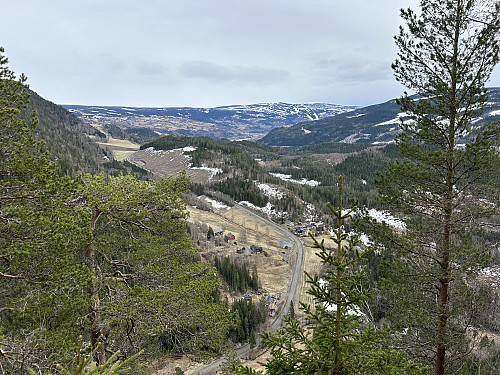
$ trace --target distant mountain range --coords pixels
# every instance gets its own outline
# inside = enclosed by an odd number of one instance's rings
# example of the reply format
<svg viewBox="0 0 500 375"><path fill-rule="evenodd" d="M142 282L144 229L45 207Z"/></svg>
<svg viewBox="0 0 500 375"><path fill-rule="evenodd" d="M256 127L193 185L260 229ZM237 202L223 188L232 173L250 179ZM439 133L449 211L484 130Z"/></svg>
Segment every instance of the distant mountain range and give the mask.
<svg viewBox="0 0 500 375"><path fill-rule="evenodd" d="M310 120L312 121L350 111L358 107L323 103L294 104L282 103L262 103L260 104L223 106L210 108L176 107L152 108L105 106L63 105L69 111L93 124L118 126L123 129L134 127L147 127L161 135L170 134L177 134L189 136L206 136L212 138L243 139L257 139L263 137L274 128L282 126L290 126L302 121Z"/></svg>
<svg viewBox="0 0 500 375"><path fill-rule="evenodd" d="M363 107L347 106L323 103L298 104L278 103L268 103L245 105L237 105L208 108L176 107L153 108L64 105L66 109L93 125L98 125L114 137L128 137L137 136L136 142L143 143L161 135L171 134L218 139L226 138L231 140L250 139L272 146L281 146L294 147L319 144L326 142L357 143L387 143L392 141L399 130L398 124L403 114L394 99L384 103ZM477 119L475 124L480 125L486 122L500 120L500 88L489 88L489 100L482 116Z"/></svg>
<svg viewBox="0 0 500 375"><path fill-rule="evenodd" d="M384 103L358 108L352 111L313 121L306 121L298 123L290 127L281 127L273 129L259 141L272 146L297 146L312 145L327 142L360 143L386 143L392 141L399 130L400 117L404 115L394 99ZM485 123L500 120L500 88L489 88L489 99L482 116L476 119L475 125L479 126Z"/></svg>

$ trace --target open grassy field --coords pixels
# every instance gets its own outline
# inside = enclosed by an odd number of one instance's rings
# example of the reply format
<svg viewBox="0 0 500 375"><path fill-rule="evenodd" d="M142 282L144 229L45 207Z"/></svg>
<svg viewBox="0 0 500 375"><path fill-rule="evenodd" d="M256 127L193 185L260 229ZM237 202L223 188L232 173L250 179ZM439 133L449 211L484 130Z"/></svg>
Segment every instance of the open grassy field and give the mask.
<svg viewBox="0 0 500 375"><path fill-rule="evenodd" d="M136 151L138 151L140 146L127 140L117 139L110 137L106 142L96 142L103 148L108 149L112 152L114 159L120 161L124 161L127 157L129 155Z"/></svg>

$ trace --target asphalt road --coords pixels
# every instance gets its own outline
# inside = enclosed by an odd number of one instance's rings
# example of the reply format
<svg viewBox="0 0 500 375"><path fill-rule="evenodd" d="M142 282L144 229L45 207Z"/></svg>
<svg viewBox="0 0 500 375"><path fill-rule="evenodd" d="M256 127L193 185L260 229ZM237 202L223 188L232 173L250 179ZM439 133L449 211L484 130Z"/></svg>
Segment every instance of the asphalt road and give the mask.
<svg viewBox="0 0 500 375"><path fill-rule="evenodd" d="M303 271L304 249L302 243L299 238L286 229L260 216L240 205L237 205L238 207L257 219L264 225L267 225L273 227L283 235L289 242L294 244L292 250L295 257L290 256L290 264L292 268L292 276L288 291L285 293L284 304L279 310L271 327L270 331L275 331L281 327L283 317L289 314L290 305L293 300L296 300L297 286ZM187 375L202 375L219 370L224 358L219 358L211 363L195 370ZM245 344L236 350L236 354L241 358L247 355L251 350L249 344ZM257 338L257 346L259 343L261 338Z"/></svg>

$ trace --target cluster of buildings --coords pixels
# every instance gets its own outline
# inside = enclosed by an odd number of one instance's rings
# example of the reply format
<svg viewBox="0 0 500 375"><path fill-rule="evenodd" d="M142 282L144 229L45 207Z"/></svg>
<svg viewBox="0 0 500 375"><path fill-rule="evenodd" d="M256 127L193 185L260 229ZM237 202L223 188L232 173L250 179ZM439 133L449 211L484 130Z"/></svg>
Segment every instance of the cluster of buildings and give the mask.
<svg viewBox="0 0 500 375"><path fill-rule="evenodd" d="M317 235L323 234L325 232L325 228L324 223L320 222L321 223L312 223L306 224L302 226L296 226L290 229L295 235L300 236L306 236L310 233ZM290 227L294 225L292 222L292 225Z"/></svg>

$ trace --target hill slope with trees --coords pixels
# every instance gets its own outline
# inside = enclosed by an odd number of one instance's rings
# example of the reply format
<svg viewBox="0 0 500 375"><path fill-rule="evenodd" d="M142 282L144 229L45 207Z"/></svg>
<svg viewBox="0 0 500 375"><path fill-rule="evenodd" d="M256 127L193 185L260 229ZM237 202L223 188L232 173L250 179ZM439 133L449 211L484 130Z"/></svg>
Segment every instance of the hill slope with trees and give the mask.
<svg viewBox="0 0 500 375"><path fill-rule="evenodd" d="M38 119L38 123L35 129L35 133L36 138L44 141L45 143L42 149L49 151L53 160L57 160L57 163L60 174L65 175L75 176L80 173L87 172L98 172L103 170L102 164L106 161L105 157L112 158L112 156L105 153L89 136L105 137L105 135L84 122L61 106L44 99L34 92L31 92L31 97L29 102L23 113L23 118L28 119L32 111L36 110Z"/></svg>
<svg viewBox="0 0 500 375"><path fill-rule="evenodd" d="M290 127L281 127L273 129L259 141L268 145L295 147L322 143L326 140L333 142L358 143L391 143L399 132L400 119L408 118L394 99L380 104L359 108L352 111L313 121L307 121L296 124ZM480 126L500 119L500 88L489 88L489 99L484 108L484 112L477 116L474 125Z"/></svg>

